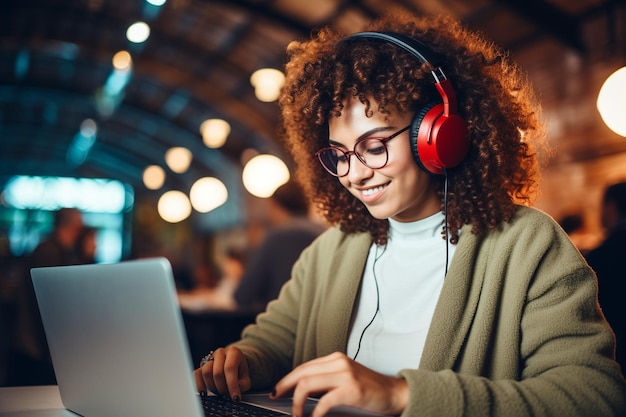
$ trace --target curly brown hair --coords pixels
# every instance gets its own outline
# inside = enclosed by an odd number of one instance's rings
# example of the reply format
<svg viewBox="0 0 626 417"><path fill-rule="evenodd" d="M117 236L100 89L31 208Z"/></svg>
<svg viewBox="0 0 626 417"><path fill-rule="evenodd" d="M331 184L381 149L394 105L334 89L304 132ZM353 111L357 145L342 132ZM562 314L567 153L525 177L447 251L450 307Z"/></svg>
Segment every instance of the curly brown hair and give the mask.
<svg viewBox="0 0 626 417"><path fill-rule="evenodd" d="M528 79L505 51L450 17L444 16L424 18L394 14L375 21L363 30L396 32L410 36L429 46L441 59L441 64L455 88L459 115L467 121L471 146L469 154L459 166L448 170L447 219L450 242L458 242L458 232L464 224L472 224L472 233L481 233L511 219L518 204L532 205L537 195L540 176L536 148L545 138L543 125L540 120L540 108ZM344 188L336 178L328 174L314 156L317 150L328 145L328 120L341 114L345 99L356 96L371 113L370 105L383 114L397 112L416 112L430 102L442 100L433 86L430 63L422 63L402 49L389 43L366 40L341 41L345 35L328 28L314 32L308 41L294 41L287 47L286 81L279 100L285 131L285 142L297 165L297 177L315 206L330 224L337 225L346 233L369 232L377 244L386 244L389 225L387 221L373 218L364 205ZM445 176L433 176L440 198L443 210Z"/></svg>

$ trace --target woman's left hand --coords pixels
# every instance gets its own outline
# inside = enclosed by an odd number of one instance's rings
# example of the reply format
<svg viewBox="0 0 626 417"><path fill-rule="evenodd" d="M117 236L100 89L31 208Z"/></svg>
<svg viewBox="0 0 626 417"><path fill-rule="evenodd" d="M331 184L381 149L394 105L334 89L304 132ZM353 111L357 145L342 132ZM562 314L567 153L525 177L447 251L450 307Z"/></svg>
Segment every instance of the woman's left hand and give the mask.
<svg viewBox="0 0 626 417"><path fill-rule="evenodd" d="M408 383L403 379L380 374L358 363L342 353L337 353L312 360L297 367L288 374L277 383L270 398L277 398L293 391L293 406L292 415L297 416L304 416L304 405L307 397L324 393L319 400L313 412L310 417L322 417L332 408L339 406L350 406L381 414L392 415L400 415L408 403Z"/></svg>

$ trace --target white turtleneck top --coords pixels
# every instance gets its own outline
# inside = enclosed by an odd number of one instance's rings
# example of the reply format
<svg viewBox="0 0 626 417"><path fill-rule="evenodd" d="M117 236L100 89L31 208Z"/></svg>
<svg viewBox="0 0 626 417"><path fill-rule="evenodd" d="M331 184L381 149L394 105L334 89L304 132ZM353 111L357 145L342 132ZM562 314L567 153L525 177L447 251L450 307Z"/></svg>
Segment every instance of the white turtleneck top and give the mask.
<svg viewBox="0 0 626 417"><path fill-rule="evenodd" d="M416 222L402 223L389 219L390 231L387 245L381 248L374 243L370 249L364 275L356 315L348 341L347 354L371 369L387 375L394 375L401 369L418 367L426 337L434 311L445 278L446 262L450 263L456 246L448 243L448 253L446 257L446 242L442 237L444 215L440 212Z"/></svg>

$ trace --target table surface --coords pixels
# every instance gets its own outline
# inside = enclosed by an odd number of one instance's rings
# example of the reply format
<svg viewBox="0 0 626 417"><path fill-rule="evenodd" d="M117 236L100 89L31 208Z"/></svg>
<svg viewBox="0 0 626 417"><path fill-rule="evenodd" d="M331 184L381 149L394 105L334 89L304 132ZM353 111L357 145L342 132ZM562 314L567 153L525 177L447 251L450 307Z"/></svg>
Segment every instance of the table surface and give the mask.
<svg viewBox="0 0 626 417"><path fill-rule="evenodd" d="M18 387L0 387L0 417L76 417L77 415L69 411L64 408L61 400L58 387L54 385L50 386Z"/></svg>
<svg viewBox="0 0 626 417"><path fill-rule="evenodd" d="M50 386L16 387L0 387L0 417L79 417L78 415L64 408L62 403L58 386L52 385ZM266 393L252 393L244 395L244 400L263 405L289 413L291 409L291 399L287 398L271 401ZM329 417L363 417L367 416L378 417L385 417L378 414L374 414L345 407L339 407L327 413ZM314 399L305 407L305 414L309 415L316 403Z"/></svg>

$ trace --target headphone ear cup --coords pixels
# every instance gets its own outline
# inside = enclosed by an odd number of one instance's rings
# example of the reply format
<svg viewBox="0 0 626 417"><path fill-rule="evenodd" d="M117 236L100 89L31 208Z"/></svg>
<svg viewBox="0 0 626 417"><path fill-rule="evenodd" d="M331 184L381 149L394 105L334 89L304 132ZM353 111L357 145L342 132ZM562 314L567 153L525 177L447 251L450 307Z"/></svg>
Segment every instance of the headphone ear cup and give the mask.
<svg viewBox="0 0 626 417"><path fill-rule="evenodd" d="M411 146L414 158L420 167L431 174L442 175L445 168L451 168L460 164L466 156L469 150L469 137L467 125L464 119L455 114L444 115L444 105L440 103L429 103L414 116L411 129Z"/></svg>
<svg viewBox="0 0 626 417"><path fill-rule="evenodd" d="M437 105L437 103L431 102L428 103L414 115L411 125L410 132L410 143L413 157L415 161L421 169L425 171L430 173L430 170L423 164L419 150L418 140L418 136L421 130L428 130L428 127L422 127L423 121L427 113Z"/></svg>

